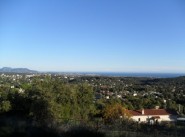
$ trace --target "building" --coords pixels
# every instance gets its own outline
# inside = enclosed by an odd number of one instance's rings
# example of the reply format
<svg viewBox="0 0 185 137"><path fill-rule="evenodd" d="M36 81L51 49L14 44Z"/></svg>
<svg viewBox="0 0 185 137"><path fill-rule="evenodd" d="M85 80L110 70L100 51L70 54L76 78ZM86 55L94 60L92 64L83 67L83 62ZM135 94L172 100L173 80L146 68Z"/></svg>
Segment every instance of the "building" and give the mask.
<svg viewBox="0 0 185 137"><path fill-rule="evenodd" d="M132 120L145 123L149 123L152 124L156 122L163 122L161 121L168 122L172 122L177 120L177 112L169 110L156 108L157 109L149 109L133 110L129 110L129 112L131 115L131 119L134 119Z"/></svg>

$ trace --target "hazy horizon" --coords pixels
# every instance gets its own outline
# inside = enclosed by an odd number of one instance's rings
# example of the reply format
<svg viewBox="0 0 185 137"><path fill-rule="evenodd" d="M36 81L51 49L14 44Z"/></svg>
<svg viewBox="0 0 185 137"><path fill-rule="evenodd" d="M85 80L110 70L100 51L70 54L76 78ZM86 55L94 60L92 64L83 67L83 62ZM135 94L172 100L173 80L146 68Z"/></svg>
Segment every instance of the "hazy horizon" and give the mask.
<svg viewBox="0 0 185 137"><path fill-rule="evenodd" d="M107 0L95 0L91 1L75 0L64 1L56 0L55 1L49 0L20 0L16 1L10 0L5 1L0 1L0 68L5 67L21 68L24 67L34 70L42 71L79 72L117 72L140 73L185 73L185 17L185 2L181 0L159 0L153 1L143 0L139 1L135 0L125 1L119 0L115 1Z"/></svg>
<svg viewBox="0 0 185 137"><path fill-rule="evenodd" d="M93 74L98 75L98 74L102 75L106 75L115 76L115 75L120 76L128 75L129 76L146 76L148 77L151 73L151 75L156 76L164 75L165 78L165 74L167 77L185 76L185 73L181 72L182 73L178 72L157 72L147 71L149 72L145 71L141 72L135 71L74 71L76 70L72 71L67 71L69 70L63 71L55 71L49 70L43 71L41 70L31 69L27 67L11 67L3 66L5 67L0 67L0 69L5 68L20 69L27 69L35 71L38 71L40 73L70 73L89 74Z"/></svg>

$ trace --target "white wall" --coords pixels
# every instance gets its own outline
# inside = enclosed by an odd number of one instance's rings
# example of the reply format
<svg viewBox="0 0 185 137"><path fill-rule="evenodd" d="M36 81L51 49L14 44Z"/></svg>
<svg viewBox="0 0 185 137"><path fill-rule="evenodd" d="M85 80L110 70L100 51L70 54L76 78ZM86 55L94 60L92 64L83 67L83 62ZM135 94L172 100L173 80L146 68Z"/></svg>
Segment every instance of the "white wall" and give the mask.
<svg viewBox="0 0 185 137"><path fill-rule="evenodd" d="M165 121L175 121L177 117L176 116L162 115L156 115L157 116L161 117L160 118L159 120L158 118L158 122ZM131 119L133 119L135 121L139 121L139 117L140 118L140 122L147 122L147 119L153 117L155 117L155 115L153 115L154 116L141 115L139 116L132 116Z"/></svg>

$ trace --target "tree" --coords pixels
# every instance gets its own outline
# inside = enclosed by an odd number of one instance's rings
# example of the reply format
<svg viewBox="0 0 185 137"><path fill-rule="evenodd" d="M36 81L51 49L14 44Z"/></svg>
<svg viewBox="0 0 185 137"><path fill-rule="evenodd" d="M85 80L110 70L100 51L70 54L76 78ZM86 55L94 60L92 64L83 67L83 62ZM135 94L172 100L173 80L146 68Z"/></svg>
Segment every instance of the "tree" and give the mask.
<svg viewBox="0 0 185 137"><path fill-rule="evenodd" d="M0 102L0 112L2 113L7 112L11 110L11 105L10 101L4 101Z"/></svg>
<svg viewBox="0 0 185 137"><path fill-rule="evenodd" d="M78 85L76 91L76 99L78 107L80 111L80 119L88 119L91 114L92 116L95 112L95 104L93 103L94 95L93 88L90 86L86 84L80 84L82 85Z"/></svg>
<svg viewBox="0 0 185 137"><path fill-rule="evenodd" d="M107 106L106 106L104 110L103 116L105 120L105 121L112 122L121 118L122 119L129 119L130 117L130 115L127 109L126 109L120 104L112 104Z"/></svg>

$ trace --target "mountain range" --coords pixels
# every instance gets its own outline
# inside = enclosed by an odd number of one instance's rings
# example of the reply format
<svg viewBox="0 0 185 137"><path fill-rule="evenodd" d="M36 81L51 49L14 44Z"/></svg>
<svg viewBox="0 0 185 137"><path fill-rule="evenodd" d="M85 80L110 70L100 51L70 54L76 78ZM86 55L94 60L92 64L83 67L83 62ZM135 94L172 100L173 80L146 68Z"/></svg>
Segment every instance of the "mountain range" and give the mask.
<svg viewBox="0 0 185 137"><path fill-rule="evenodd" d="M4 67L0 69L0 72L3 73L37 73L39 72L35 70L31 70L27 68L14 68L8 67Z"/></svg>

